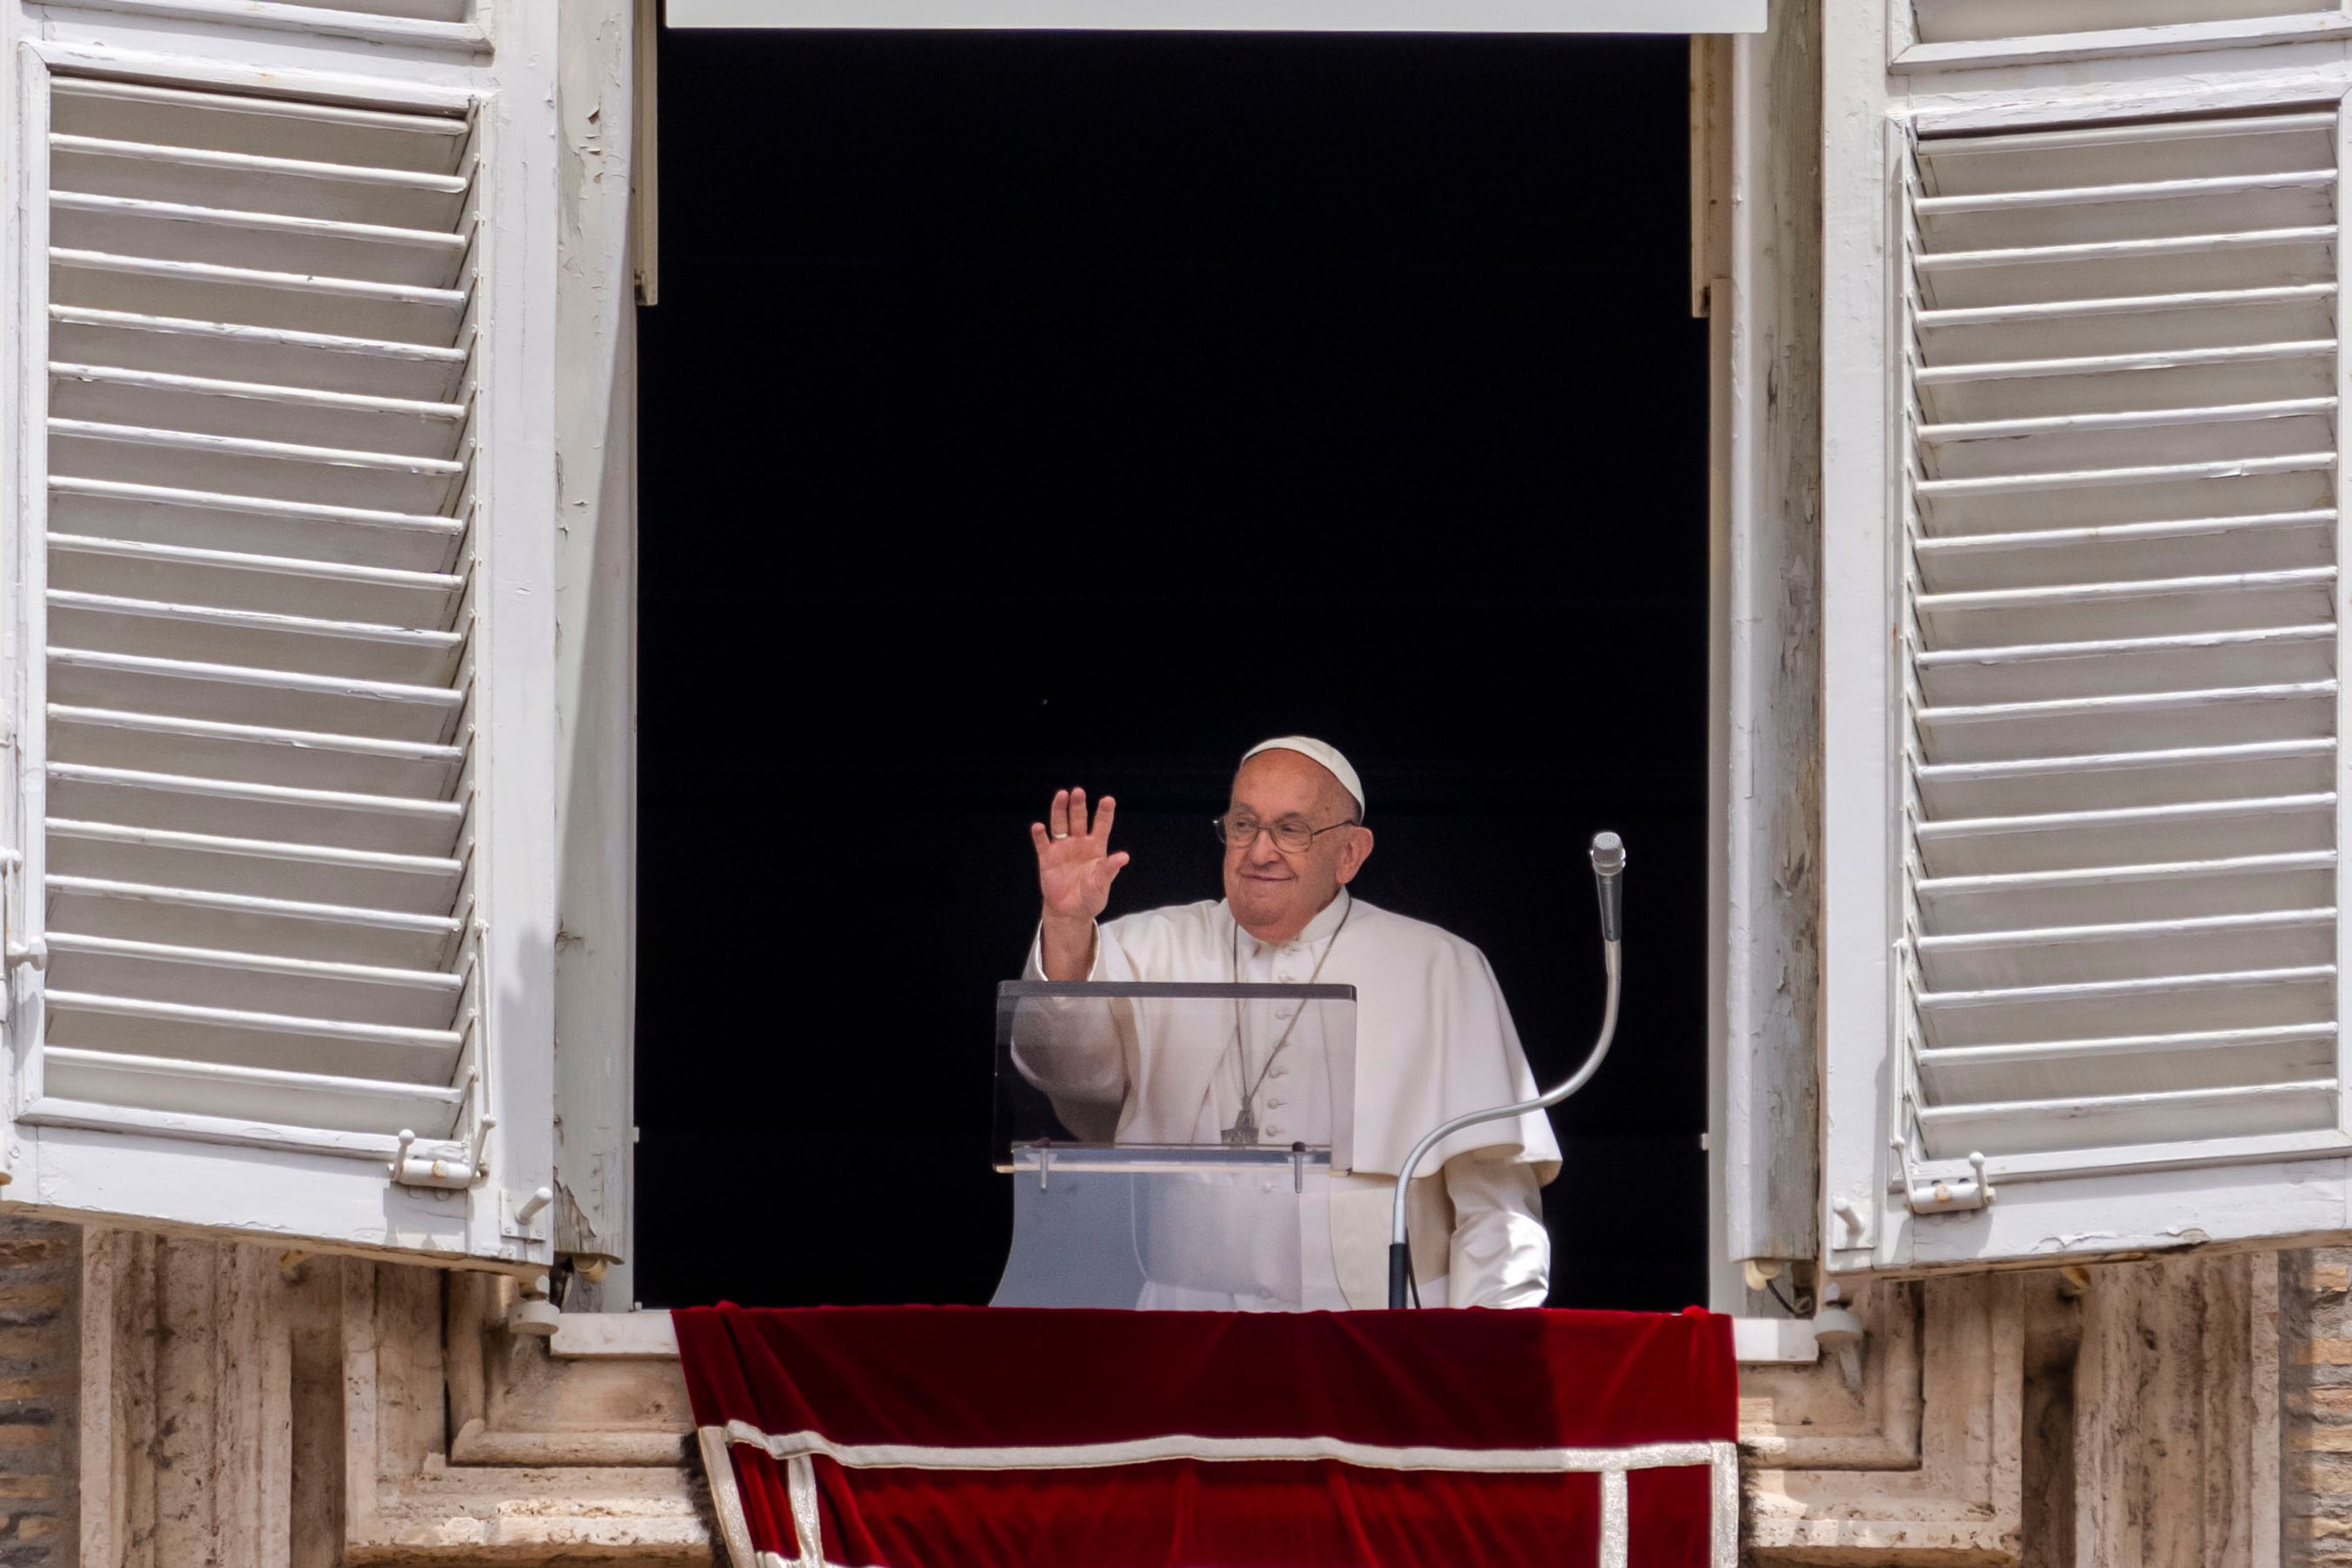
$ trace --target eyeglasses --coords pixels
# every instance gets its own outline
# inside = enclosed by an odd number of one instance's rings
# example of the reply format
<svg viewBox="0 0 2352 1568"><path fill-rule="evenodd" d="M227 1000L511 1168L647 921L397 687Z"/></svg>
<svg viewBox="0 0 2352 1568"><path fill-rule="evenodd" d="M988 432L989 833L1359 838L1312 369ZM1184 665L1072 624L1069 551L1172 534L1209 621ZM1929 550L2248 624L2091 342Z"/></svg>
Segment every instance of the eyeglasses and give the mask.
<svg viewBox="0 0 2352 1568"><path fill-rule="evenodd" d="M1289 816L1269 825L1244 812L1230 812L1213 819L1213 826L1219 841L1230 847L1249 847L1264 831L1271 834L1277 847L1287 853L1304 852L1322 834L1359 825L1352 819L1320 828L1311 828L1304 819Z"/></svg>

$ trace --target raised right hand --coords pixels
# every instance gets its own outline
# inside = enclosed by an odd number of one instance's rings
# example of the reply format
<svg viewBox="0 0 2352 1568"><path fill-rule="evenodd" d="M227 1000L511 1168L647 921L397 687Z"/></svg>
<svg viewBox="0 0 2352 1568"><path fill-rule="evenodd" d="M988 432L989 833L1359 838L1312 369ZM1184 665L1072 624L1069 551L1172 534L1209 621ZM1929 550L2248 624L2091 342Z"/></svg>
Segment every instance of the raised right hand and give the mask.
<svg viewBox="0 0 2352 1568"><path fill-rule="evenodd" d="M1109 853L1108 841L1115 814L1116 801L1107 795L1099 801L1089 827L1085 792L1076 788L1057 792L1045 822L1032 824L1031 833L1036 854L1044 918L1046 922L1092 922L1106 909L1111 883L1131 858L1125 852Z"/></svg>

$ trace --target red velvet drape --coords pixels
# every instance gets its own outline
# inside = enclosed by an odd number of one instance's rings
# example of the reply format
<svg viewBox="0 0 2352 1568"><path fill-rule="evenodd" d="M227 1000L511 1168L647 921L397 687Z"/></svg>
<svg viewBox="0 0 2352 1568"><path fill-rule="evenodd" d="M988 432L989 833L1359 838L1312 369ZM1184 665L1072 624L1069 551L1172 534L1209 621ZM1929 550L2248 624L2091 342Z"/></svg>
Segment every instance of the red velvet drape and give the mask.
<svg viewBox="0 0 2352 1568"><path fill-rule="evenodd" d="M1485 1467L1543 1463L1495 1453L1731 1440L1736 1431L1736 1380L1728 1320L1707 1314L1485 1311L1251 1314L905 1308L758 1310L725 1305L674 1314L698 1426L731 1431L732 1483L755 1551L801 1563L786 1466L761 1438L806 1453L826 1563L857 1568L1360 1568L1369 1564L1493 1568L1595 1562L1601 1491L1594 1474ZM1709 1472L1688 1467L1637 1470L1629 1477L1631 1564L1698 1568L1708 1561ZM1338 1458L1255 1457L1255 1449L1307 1438L1347 1446Z"/></svg>

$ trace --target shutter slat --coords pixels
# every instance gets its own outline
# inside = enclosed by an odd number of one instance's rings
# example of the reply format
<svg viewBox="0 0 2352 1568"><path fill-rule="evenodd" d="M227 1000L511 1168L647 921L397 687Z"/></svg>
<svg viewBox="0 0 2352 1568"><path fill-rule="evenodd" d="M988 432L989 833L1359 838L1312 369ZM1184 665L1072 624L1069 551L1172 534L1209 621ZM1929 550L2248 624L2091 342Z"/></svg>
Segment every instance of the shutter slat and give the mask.
<svg viewBox="0 0 2352 1568"><path fill-rule="evenodd" d="M1913 204L1914 214L1925 218L1965 213L2035 209L2121 202L2158 201L2172 203L2194 196L2292 189L2323 191L2332 189L2336 176L2333 168L2315 168L2230 175L2209 175L2072 186L2012 189L1961 195L1922 196Z"/></svg>
<svg viewBox="0 0 2352 1568"><path fill-rule="evenodd" d="M282 956L385 968L418 969L453 964L462 930L459 920L349 905L202 890L55 874L45 879L53 929L69 933L84 931L163 944L259 951Z"/></svg>
<svg viewBox="0 0 2352 1568"><path fill-rule="evenodd" d="M453 917L423 915L347 905L224 893L60 875L48 879L51 893L181 905L273 918L296 919L440 936L457 933L460 923ZM298 952L290 956L315 956Z"/></svg>
<svg viewBox="0 0 2352 1568"><path fill-rule="evenodd" d="M105 707L122 698L139 710L170 713L202 721L287 728L441 743L447 742L467 694L457 689L316 675L291 670L209 663L53 645L47 649L51 695L69 705Z"/></svg>
<svg viewBox="0 0 2352 1568"><path fill-rule="evenodd" d="M65 532L273 555L299 555L320 561L383 565L396 569L442 571L454 564L467 525L461 517L327 505L273 498L52 475L49 484L52 524Z"/></svg>
<svg viewBox="0 0 2352 1568"><path fill-rule="evenodd" d="M2064 472L2142 467L2159 458L2195 461L2226 457L2269 458L2331 448L2335 398L2322 397L2244 405L2137 409L2117 414L2084 414L1923 426L1920 430L1922 465L1934 479L1948 480L2025 472Z"/></svg>
<svg viewBox="0 0 2352 1568"><path fill-rule="evenodd" d="M2137 122L1985 133L1935 142L1920 170L1923 184L1938 193L2010 189L2079 176L2078 171L2135 166L2179 174L2279 167L2282 143L2302 141L2315 143L2302 154L2305 160L2328 158L2336 123L2332 110L2302 112ZM2115 4L2146 12L2152 0L2114 0Z"/></svg>
<svg viewBox="0 0 2352 1568"><path fill-rule="evenodd" d="M268 841L298 842L384 853L444 858L453 852L465 821L465 803L289 787L251 782L51 762L47 771L50 804L60 816L142 826L172 826Z"/></svg>
<svg viewBox="0 0 2352 1568"><path fill-rule="evenodd" d="M1917 668L1923 697L1931 703L1958 705L2016 697L2052 699L2114 692L2160 691L2250 682L2269 675L2323 679L2334 673L2335 626L2326 624L2116 638L2095 641L1949 649L1918 657Z"/></svg>
<svg viewBox="0 0 2352 1568"><path fill-rule="evenodd" d="M458 278L468 244L464 236L200 207L187 205L57 192L52 195L52 238L58 248L131 258L163 258L185 265L229 265L277 275L319 275L334 280L446 289Z"/></svg>
<svg viewBox="0 0 2352 1568"><path fill-rule="evenodd" d="M2272 742L2334 734L2336 681L2327 680L2150 693L2135 693L1917 709L1914 722L1933 763L1970 763L2063 755L2083 749L2117 752L2159 750L2191 739L2214 745Z"/></svg>
<svg viewBox="0 0 2352 1568"><path fill-rule="evenodd" d="M62 610L110 615L132 619L172 620L244 629L297 632L313 636L385 643L446 653L462 645L463 634L425 628L322 619L215 605L167 603L53 588L47 596L54 618Z"/></svg>
<svg viewBox="0 0 2352 1568"><path fill-rule="evenodd" d="M1935 594L2042 586L2126 577L2181 577L2299 568L2332 560L2335 510L2315 508L2251 515L1922 538L1914 549L1924 589Z"/></svg>
<svg viewBox="0 0 2352 1568"><path fill-rule="evenodd" d="M2334 226L2294 225L2221 233L2091 240L2041 246L2005 246L1919 257L1917 263L1924 304L1937 308L1982 307L1997 303L2054 302L2126 295L2191 292L2236 287L2275 288L2329 280L2336 274Z"/></svg>
<svg viewBox="0 0 2352 1568"><path fill-rule="evenodd" d="M1925 1161L1987 1154L2057 1158L2075 1151L2307 1133L2336 1125L2337 694L2336 117L2309 112L1946 138L1919 142L1908 194L1910 530L1903 587L1908 830L1905 853L1909 1135Z"/></svg>
<svg viewBox="0 0 2352 1568"><path fill-rule="evenodd" d="M61 190L155 202L187 203L215 209L303 213L385 228L446 228L459 217L468 182L460 175L58 133L49 140L53 180Z"/></svg>
<svg viewBox="0 0 2352 1568"><path fill-rule="evenodd" d="M208 317L230 323L313 333L337 332L444 346L452 342L469 301L466 290L242 266L54 247L50 251L52 298L63 303L163 317Z"/></svg>
<svg viewBox="0 0 2352 1568"><path fill-rule="evenodd" d="M2328 788L2335 779L2336 746L2332 738L2322 736L2249 743L1924 765L1914 770L1915 782L1926 807L1939 820L2019 815L2032 811L2071 811L2248 796L2310 794Z"/></svg>
<svg viewBox="0 0 2352 1568"><path fill-rule="evenodd" d="M387 909L427 912L448 909L463 876L464 862L445 857L347 848L339 845L280 841L51 816L44 824L52 844L49 863L60 872L107 880L150 875L184 888L320 900L336 899Z"/></svg>
<svg viewBox="0 0 2352 1568"><path fill-rule="evenodd" d="M2021 924L2093 923L2137 918L2173 918L2305 907L2332 896L2336 856L2333 848L2189 860L2161 860L2053 870L1919 878L1912 889L1925 921L1938 933L2014 929Z"/></svg>
<svg viewBox="0 0 2352 1568"><path fill-rule="evenodd" d="M432 629L451 622L466 584L463 575L303 558L50 532L51 584L95 597L151 601L154 593L180 590L189 582L201 583L211 603L224 609L274 612L331 623L395 622L406 627Z"/></svg>
<svg viewBox="0 0 2352 1568"><path fill-rule="evenodd" d="M421 1029L367 1024L348 1020L269 1014L242 1008L207 1007L84 994L52 987L48 1004L61 1013L137 1021L141 1023L200 1022L215 1029L335 1040L357 1047L374 1046L446 1058L458 1048L462 1033L455 1029Z"/></svg>
<svg viewBox="0 0 2352 1568"><path fill-rule="evenodd" d="M2330 791L2305 795L2249 800L2209 801L1920 823L1916 840L1924 871L1929 877L1987 875L2142 862L2161 855L2184 834L2194 834L2200 848L2217 857L2284 853L2333 847L2336 796Z"/></svg>
<svg viewBox="0 0 2352 1568"><path fill-rule="evenodd" d="M2338 1085L2333 1078L2291 1083L2236 1086L2039 1101L2005 1102L1923 1110L1920 1120L1932 1145L1993 1154L2044 1150L2055 1140L2084 1145L2194 1141L2217 1120L2225 1120L2249 1135L2320 1130L2336 1124Z"/></svg>
<svg viewBox="0 0 2352 1568"><path fill-rule="evenodd" d="M2052 585L1915 595L1915 607L1921 620L1946 647L1991 648L2002 646L2124 639L2136 631L2162 635L2285 628L2326 617L2332 610L2335 567L2326 565L2265 573Z"/></svg>
<svg viewBox="0 0 2352 1568"><path fill-rule="evenodd" d="M1917 37L1925 44L1985 43L1995 45L2132 28L2240 23L2252 26L2272 18L2334 18L2341 13L2329 0L1915 0ZM2035 143L2021 136L2012 140L2032 147ZM2234 128L2243 121L2221 121Z"/></svg>
<svg viewBox="0 0 2352 1568"><path fill-rule="evenodd" d="M2331 1023L1933 1049L1919 1053L1921 1073L1943 1101L1955 1105L1998 1104L2000 1096L2024 1090L2030 1100L2095 1096L2121 1072L2140 1076L2147 1082L2181 1089L2219 1088L2252 1082L2275 1083L2322 1079L2334 1068L2338 1032Z"/></svg>
<svg viewBox="0 0 2352 1568"><path fill-rule="evenodd" d="M50 238L47 711L45 1119L205 1132L215 1121L294 1146L342 1148L353 1135L461 1137L472 1056L472 573L475 170L468 119L77 79L56 84L47 146Z"/></svg>
<svg viewBox="0 0 2352 1568"><path fill-rule="evenodd" d="M52 975L57 984L74 990L128 998L167 1000L173 997L216 998L261 1012L341 1018L429 1029L446 1027L454 1017L464 979L450 973L301 959L285 955L59 932L50 938Z"/></svg>
<svg viewBox="0 0 2352 1568"><path fill-rule="evenodd" d="M1930 1047L1980 1045L2169 1031L2194 1032L2254 1026L2314 1025L2333 1021L2336 970L2331 963L2277 967L1917 994L1917 1010L1924 1043Z"/></svg>
<svg viewBox="0 0 2352 1568"><path fill-rule="evenodd" d="M1914 384L1926 389L1980 382L2116 374L2126 372L2334 357L2336 344L2324 338L2281 342L2263 342L2199 348L2163 349L2008 361L1981 361L1923 368L1915 374Z"/></svg>
<svg viewBox="0 0 2352 1568"><path fill-rule="evenodd" d="M457 387L468 360L465 350L404 342L54 304L49 309L51 353L73 361L165 373L205 374L227 379L428 401L446 401Z"/></svg>
<svg viewBox="0 0 2352 1568"><path fill-rule="evenodd" d="M2325 908L2163 920L2058 926L1929 937L1918 943L1922 984L1932 991L2048 984L2068 978L2096 980L2157 976L2201 966L2250 964L2265 961L2324 962L2334 953L2336 910Z"/></svg>
<svg viewBox="0 0 2352 1568"><path fill-rule="evenodd" d="M52 247L48 259L70 279L79 270L196 284L214 284L281 291L289 295L333 296L347 308L365 303L430 307L455 313L469 302L463 289L342 275L318 276L264 265L266 255L235 264L71 247Z"/></svg>
<svg viewBox="0 0 2352 1568"><path fill-rule="evenodd" d="M2060 416L2123 401L2151 409L2242 404L2286 392L2315 396L2334 391L2335 344L2296 341L2085 355L2037 361L1992 362L1944 367L1948 374L1922 371L1915 379L1923 402L1934 418L1963 424L1990 422L2000 416Z"/></svg>
<svg viewBox="0 0 2352 1568"><path fill-rule="evenodd" d="M205 378L150 371L52 362L52 411L67 418L131 426L172 423L211 435L267 438L288 445L362 448L446 459L459 447L468 408L460 403L371 396L345 392Z"/></svg>
<svg viewBox="0 0 2352 1568"><path fill-rule="evenodd" d="M161 739L175 758L215 779L246 779L335 792L444 797L452 786L467 752L461 747L260 725L220 723L183 717L52 703L48 708L52 761L125 769L153 760Z"/></svg>
<svg viewBox="0 0 2352 1568"><path fill-rule="evenodd" d="M274 154L298 150L305 158L453 172L471 127L463 118L289 98L248 96L133 81L82 78L58 80L52 87L52 130Z"/></svg>
<svg viewBox="0 0 2352 1568"><path fill-rule="evenodd" d="M104 424L88 420L52 418L47 422L51 437L170 448L182 451L268 458L282 462L331 465L340 468L373 468L396 474L449 478L464 471L461 461L419 455L307 446L296 443L216 436L208 432Z"/></svg>
<svg viewBox="0 0 2352 1568"><path fill-rule="evenodd" d="M297 1071L275 1071L164 1058L51 1047L48 1088L61 1097L152 1110L228 1117L263 1115L270 1120L327 1130L395 1134L404 1129L446 1137L461 1109L463 1094L453 1089Z"/></svg>

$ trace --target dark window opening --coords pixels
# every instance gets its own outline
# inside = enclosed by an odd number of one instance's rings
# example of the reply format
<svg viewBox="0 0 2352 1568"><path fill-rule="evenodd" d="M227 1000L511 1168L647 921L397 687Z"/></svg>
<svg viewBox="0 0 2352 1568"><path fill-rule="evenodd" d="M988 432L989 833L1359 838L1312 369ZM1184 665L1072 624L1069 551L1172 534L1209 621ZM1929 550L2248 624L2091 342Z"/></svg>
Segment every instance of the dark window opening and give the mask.
<svg viewBox="0 0 2352 1568"><path fill-rule="evenodd" d="M1038 903L1026 827L1061 784L1116 794L1127 869L1111 913L1218 894L1209 823L1244 745L1296 731L1340 745L1364 774L1378 840L1361 896L1457 931L1489 954L1544 1082L1580 1061L1597 1019L1601 981L1585 841L1606 826L1629 842L1626 1018L1609 1068L1556 1116L1567 1167L1547 1194L1556 1304L1670 1310L1705 1299L1706 330L1688 316L1685 44L1670 39L667 33L661 43L662 304L642 314L637 1291L646 1304L985 1301L1009 1237L1010 1193L988 1156L992 988L1018 972Z"/></svg>

